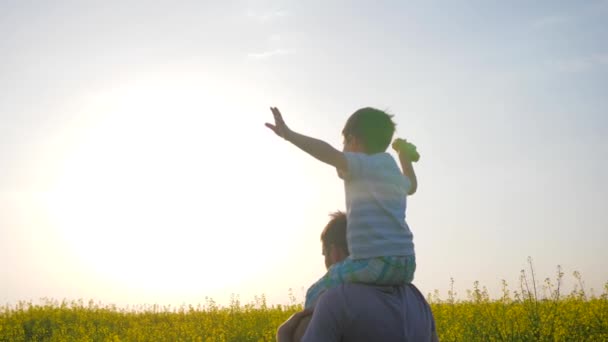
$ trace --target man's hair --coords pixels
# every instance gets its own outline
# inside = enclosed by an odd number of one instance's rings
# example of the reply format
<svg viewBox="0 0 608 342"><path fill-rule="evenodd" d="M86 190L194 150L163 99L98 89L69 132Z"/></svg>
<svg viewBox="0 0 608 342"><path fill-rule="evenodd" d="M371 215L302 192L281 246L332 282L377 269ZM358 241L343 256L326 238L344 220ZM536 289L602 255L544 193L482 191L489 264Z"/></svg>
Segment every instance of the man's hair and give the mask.
<svg viewBox="0 0 608 342"><path fill-rule="evenodd" d="M327 251L330 245L333 244L338 248L341 248L348 255L348 246L346 238L346 229L347 223L346 214L341 211L337 211L330 214L331 219L325 227L321 234L321 239L324 251Z"/></svg>
<svg viewBox="0 0 608 342"><path fill-rule="evenodd" d="M395 129L396 124L392 120L393 115L390 115L383 111L370 107L365 107L354 112L348 119L342 132L343 136L348 139L351 136L356 138L362 143L366 153L371 154L383 152L387 149L391 142Z"/></svg>

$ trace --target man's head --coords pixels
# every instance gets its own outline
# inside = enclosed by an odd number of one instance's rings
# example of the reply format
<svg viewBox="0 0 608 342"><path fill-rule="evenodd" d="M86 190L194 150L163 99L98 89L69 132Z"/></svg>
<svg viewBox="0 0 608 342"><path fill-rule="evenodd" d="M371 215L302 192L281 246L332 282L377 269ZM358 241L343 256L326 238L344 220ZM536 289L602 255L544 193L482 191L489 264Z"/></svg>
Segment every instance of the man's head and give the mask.
<svg viewBox="0 0 608 342"><path fill-rule="evenodd" d="M393 121L392 116L383 111L369 107L365 107L354 112L347 121L342 132L344 139L344 152L362 152L368 154L373 154L386 151L392 140L396 125Z"/></svg>
<svg viewBox="0 0 608 342"><path fill-rule="evenodd" d="M322 252L325 258L325 264L327 268L334 264L343 260L349 255L346 237L346 228L347 222L345 212L337 211L330 214L331 219L325 227L321 235L322 247Z"/></svg>

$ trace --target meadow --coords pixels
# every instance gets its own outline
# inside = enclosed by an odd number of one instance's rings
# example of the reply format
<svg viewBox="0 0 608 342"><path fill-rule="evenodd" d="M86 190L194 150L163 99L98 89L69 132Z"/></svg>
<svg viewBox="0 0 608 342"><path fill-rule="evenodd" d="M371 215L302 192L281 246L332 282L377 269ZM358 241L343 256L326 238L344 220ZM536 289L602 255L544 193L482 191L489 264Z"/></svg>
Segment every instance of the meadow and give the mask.
<svg viewBox="0 0 608 342"><path fill-rule="evenodd" d="M277 326L302 307L290 292L291 305L268 305L264 296L256 297L252 303L242 304L235 295L228 306L219 306L210 298L204 305L173 308L154 305L124 309L91 301L57 301L46 299L38 303L24 302L0 308L0 341L14 342L25 341L264 341L274 341ZM471 289L466 291L466 298L460 299L451 287L446 298L441 298L438 292L428 295L436 321L440 341L608 341L608 281L600 295L586 292L580 274L574 272L573 276L576 284L571 292L563 294L563 273L558 266L556 280L546 279L542 282L536 281L533 268L529 273L522 271L517 289L512 291L504 281L501 298L490 298L487 289L476 282Z"/></svg>

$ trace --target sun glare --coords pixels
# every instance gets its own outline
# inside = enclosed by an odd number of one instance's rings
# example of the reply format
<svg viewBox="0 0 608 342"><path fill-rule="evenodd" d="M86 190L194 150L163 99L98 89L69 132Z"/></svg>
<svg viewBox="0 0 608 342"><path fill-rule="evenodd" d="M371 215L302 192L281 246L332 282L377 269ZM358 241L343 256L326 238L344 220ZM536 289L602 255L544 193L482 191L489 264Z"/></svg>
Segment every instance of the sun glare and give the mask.
<svg viewBox="0 0 608 342"><path fill-rule="evenodd" d="M256 244L258 235L251 231L236 232L224 228L228 217L235 223L234 207L243 184L239 177L240 161L221 154L234 147L226 133L226 128L234 118L213 116L208 113L227 113L227 97L199 84L163 79L158 79L119 87L107 92L95 94L86 106L91 119L85 126L70 128L81 132L79 141L70 147L58 177L49 195L48 206L54 225L74 257L101 277L138 291L192 291L203 283L210 290L246 280L256 270L243 267L239 273L232 271L232 265L240 262L244 255L229 252L234 249L246 252ZM237 127L230 127L230 136L245 136Z"/></svg>

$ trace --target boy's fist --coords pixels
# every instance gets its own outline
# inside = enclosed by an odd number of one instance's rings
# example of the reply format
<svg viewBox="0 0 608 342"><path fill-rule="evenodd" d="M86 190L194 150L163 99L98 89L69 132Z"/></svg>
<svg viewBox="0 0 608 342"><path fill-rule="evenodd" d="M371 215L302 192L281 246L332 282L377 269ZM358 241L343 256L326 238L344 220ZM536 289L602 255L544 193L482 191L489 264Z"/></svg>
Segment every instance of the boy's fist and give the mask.
<svg viewBox="0 0 608 342"><path fill-rule="evenodd" d="M405 155L410 161L415 162L419 161L420 156L416 149L416 146L411 143L407 142L408 141L404 139L398 138L392 142L392 148L400 155Z"/></svg>
<svg viewBox="0 0 608 342"><path fill-rule="evenodd" d="M287 136L290 131L289 130L289 129L285 123L279 110L275 107L270 107L274 117L274 125L269 123L264 124L272 130L279 136L287 140Z"/></svg>

